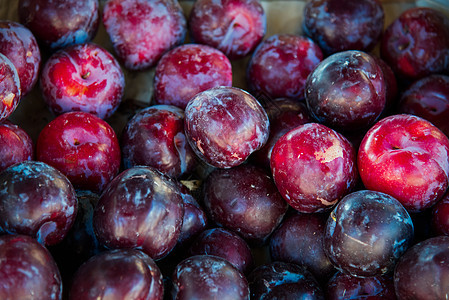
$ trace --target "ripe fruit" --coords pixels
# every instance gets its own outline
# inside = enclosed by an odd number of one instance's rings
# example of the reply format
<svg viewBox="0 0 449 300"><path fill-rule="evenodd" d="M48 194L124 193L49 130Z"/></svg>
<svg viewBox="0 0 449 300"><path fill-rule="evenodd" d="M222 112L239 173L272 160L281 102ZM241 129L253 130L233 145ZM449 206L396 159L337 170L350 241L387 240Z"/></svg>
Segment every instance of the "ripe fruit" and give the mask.
<svg viewBox="0 0 449 300"><path fill-rule="evenodd" d="M186 32L186 21L182 9L177 0L170 0L166 1L160 0L107 0L103 8L103 22L116 53L127 69L134 70L142 70L154 66L164 53L183 42Z"/></svg>
<svg viewBox="0 0 449 300"><path fill-rule="evenodd" d="M120 103L124 92L125 80L124 75L117 61L107 50L93 43L80 44L65 48L53 54L45 63L40 79L40 86L44 100L51 111L57 115L67 112L76 111L81 111L89 113L103 119L110 117L115 111Z"/></svg>
<svg viewBox="0 0 449 300"><path fill-rule="evenodd" d="M250 94L240 89L232 87L216 87L197 94L189 102L185 110L185 130L186 136L192 148L201 159L212 166L220 168L230 168L242 164L250 154L259 149L267 142L269 131L269 121L266 112L257 100Z"/></svg>
<svg viewBox="0 0 449 300"><path fill-rule="evenodd" d="M324 211L332 207L355 187L357 176L356 157L355 150L346 138L332 129L317 123L307 123L290 130L277 141L273 148L271 156L271 168L274 180L279 191L284 199L295 209L301 212L308 213Z"/></svg>
<svg viewBox="0 0 449 300"><path fill-rule="evenodd" d="M366 188L388 194L400 201L409 212L420 212L433 205L442 198L448 186L449 158L449 139L436 127L426 120L416 116L401 114L387 117L378 122L368 131L363 139L358 152L358 166L361 179Z"/></svg>
<svg viewBox="0 0 449 300"><path fill-rule="evenodd" d="M99 192L103 190L108 183L116 176L119 171L120 163L120 150L118 140L114 131L110 125L101 119L89 113L83 112L69 112L61 115L54 119L43 128L38 137L36 145L36 156L37 160L45 162L59 170L66 175L76 188L85 189Z"/></svg>

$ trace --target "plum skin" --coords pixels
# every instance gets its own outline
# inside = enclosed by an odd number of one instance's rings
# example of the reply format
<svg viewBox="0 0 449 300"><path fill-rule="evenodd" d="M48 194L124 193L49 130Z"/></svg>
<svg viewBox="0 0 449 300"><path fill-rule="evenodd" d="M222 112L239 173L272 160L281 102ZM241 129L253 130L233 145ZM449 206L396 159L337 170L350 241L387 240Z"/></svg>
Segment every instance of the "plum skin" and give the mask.
<svg viewBox="0 0 449 300"><path fill-rule="evenodd" d="M45 245L55 245L62 241L65 237L75 221L78 205L75 191L70 181L61 172L47 164L42 162L28 160L11 166L0 173L0 232L24 234L35 237L39 242Z"/></svg>
<svg viewBox="0 0 449 300"><path fill-rule="evenodd" d="M414 235L414 225L410 216L398 200L386 194L368 190L359 190L344 197L333 209L327 221L323 243L325 252L336 268L345 273L355 276L366 277L383 275L393 270L398 260L412 244Z"/></svg>
<svg viewBox="0 0 449 300"><path fill-rule="evenodd" d="M94 256L87 261L79 268L75 274L71 284L68 299L99 299L105 297L105 295L113 294L116 299L125 299L129 297L133 299L150 299L161 300L163 293L162 275L156 263L147 255L139 250L129 249L117 249L103 252Z"/></svg>
<svg viewBox="0 0 449 300"><path fill-rule="evenodd" d="M111 249L120 248L129 248L140 249L154 259L160 259L167 255L175 246L180 235L184 210L183 200L179 189L171 178L151 167L145 166L136 166L122 172L111 181L101 195L98 203L94 210L93 223L94 231L99 242L106 247Z"/></svg>
<svg viewBox="0 0 449 300"><path fill-rule="evenodd" d="M62 282L58 267L48 250L34 238L26 235L0 235L0 276L2 279L0 286L0 299L21 299L25 300L40 299L44 299L57 300L62 299Z"/></svg>
<svg viewBox="0 0 449 300"><path fill-rule="evenodd" d="M381 67L372 56L362 51L348 50L349 51L339 52L332 55L323 60L312 72L308 78L305 87L305 99L310 115L319 122L339 131L359 131L370 126L376 121L383 111L386 105L386 84L384 80L384 74Z"/></svg>
<svg viewBox="0 0 449 300"><path fill-rule="evenodd" d="M266 143L269 135L269 118L261 105L252 95L241 89L233 87L216 87L196 94L188 103L185 110L185 130L186 136L194 152L205 162L217 168L229 168L240 165L248 158L250 154L259 149Z"/></svg>
<svg viewBox="0 0 449 300"><path fill-rule="evenodd" d="M365 135L360 145L357 158L360 177L364 185L367 189L379 191L390 195L399 200L409 212L423 211L433 205L442 198L448 186L449 163L447 159L449 155L449 139L436 127L428 121L420 117L406 114L399 114L389 116L381 120L371 127Z"/></svg>
<svg viewBox="0 0 449 300"><path fill-rule="evenodd" d="M283 198L295 209L301 212L310 213L328 210L353 189L357 181L356 152L347 139L333 129L318 123L306 123L291 130L282 136L273 147L270 163L274 181Z"/></svg>

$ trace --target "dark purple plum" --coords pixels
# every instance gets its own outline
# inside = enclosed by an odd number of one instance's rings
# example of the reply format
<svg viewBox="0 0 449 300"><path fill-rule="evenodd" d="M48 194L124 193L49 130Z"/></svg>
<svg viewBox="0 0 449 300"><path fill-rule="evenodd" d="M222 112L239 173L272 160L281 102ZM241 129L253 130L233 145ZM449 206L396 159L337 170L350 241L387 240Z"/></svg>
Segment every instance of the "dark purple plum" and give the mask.
<svg viewBox="0 0 449 300"><path fill-rule="evenodd" d="M397 261L413 243L414 229L412 219L404 207L393 197L383 193L367 190L360 190L344 197L331 212L326 225L324 240L324 249L329 258L336 268L348 274L355 276L379 276L392 271Z"/></svg>
<svg viewBox="0 0 449 300"><path fill-rule="evenodd" d="M252 161L256 164L264 167L269 170L270 168L270 162L272 150L275 144L279 138L290 130L300 125L310 122L312 120L308 113L307 109L304 103L295 99L285 98L278 98L268 102L265 106L265 109L268 115L270 123L270 130L269 137L265 145L260 149L254 152L251 156Z"/></svg>
<svg viewBox="0 0 449 300"><path fill-rule="evenodd" d="M303 12L304 18L303 27L304 33L316 41L327 55L337 52L348 50L356 50L371 51L380 40L384 24L384 11L381 1L375 0L347 0L343 1L335 0L313 0L307 2Z"/></svg>
<svg viewBox="0 0 449 300"><path fill-rule="evenodd" d="M63 240L74 223L78 206L74 188L68 179L60 172L56 169L42 162L32 161L25 161L11 166L0 173L0 231L11 233L16 233L28 235L34 237L41 243L45 245L55 245Z"/></svg>
<svg viewBox="0 0 449 300"><path fill-rule="evenodd" d="M343 272L338 272L328 281L326 292L326 296L328 300L344 300L348 299L361 300L396 300L394 285L393 279L387 276L361 277L357 277L342 273Z"/></svg>
<svg viewBox="0 0 449 300"><path fill-rule="evenodd" d="M398 300L413 299L427 300L436 299L445 299L449 292L449 236L439 236L430 238L415 245L411 248L401 257L396 266L394 274L394 281L395 289Z"/></svg>
<svg viewBox="0 0 449 300"><path fill-rule="evenodd" d="M382 37L381 48L381 56L394 71L401 80L416 80L431 74L449 72L449 17L442 12L426 7L414 7L405 11L387 27Z"/></svg>
<svg viewBox="0 0 449 300"><path fill-rule="evenodd" d="M154 105L139 111L128 121L121 135L121 143L123 164L126 169L138 165L145 165L153 167L170 176L177 178L188 173L192 172L197 162L196 156L186 139L184 131L184 112L181 108L171 105Z"/></svg>
<svg viewBox="0 0 449 300"><path fill-rule="evenodd" d="M187 138L192 148L199 157L207 163L217 168L230 168L242 164L250 154L259 149L266 143L269 135L269 119L261 104L251 95L243 90L233 87L215 87L199 93L190 100L185 110L185 130Z"/></svg>
<svg viewBox="0 0 449 300"><path fill-rule="evenodd" d="M58 300L62 299L62 283L59 271L57 266L49 251L34 238L24 235L2 235L0 238L0 299L11 299L30 300L41 299Z"/></svg>
<svg viewBox="0 0 449 300"><path fill-rule="evenodd" d="M208 255L197 255L187 258L179 263L173 273L172 277L173 287L171 291L172 299L182 300L199 299L212 299L235 300L240 300L249 299L249 289L247 280L231 263L224 259L216 256Z"/></svg>
<svg viewBox="0 0 449 300"><path fill-rule="evenodd" d="M280 223L288 207L287 203L283 200L271 178L264 169L248 164L243 165L229 169L216 169L209 175L203 184L204 196L204 206L206 211L210 217L210 220L221 226L234 231L241 235L245 240L251 244L259 244L265 242L268 237Z"/></svg>
<svg viewBox="0 0 449 300"><path fill-rule="evenodd" d="M380 67L382 69L384 77L385 85L386 101L384 113L388 113L389 110L393 112L396 108L398 100L399 89L398 84L395 73L389 65L382 59L376 55L372 55L372 56Z"/></svg>
<svg viewBox="0 0 449 300"><path fill-rule="evenodd" d="M77 191L78 209L75 221L65 238L59 243L49 248L59 267L64 283L69 282L76 271L83 263L93 256L105 250L98 241L93 230L93 215L94 209L97 204L99 199L99 195L90 191Z"/></svg>
<svg viewBox="0 0 449 300"><path fill-rule="evenodd" d="M316 213L312 214L294 213L284 218L281 224L271 235L269 244L271 257L273 261L283 261L305 266L309 269L318 281L323 282L327 281L336 270L326 255L323 248L324 232L328 215Z"/></svg>
<svg viewBox="0 0 449 300"><path fill-rule="evenodd" d="M301 212L310 213L328 210L355 187L357 179L356 154L354 149L347 139L333 129L318 123L307 123L291 130L282 136L274 145L271 156L271 168L274 181L283 198L295 209Z"/></svg>
<svg viewBox="0 0 449 300"><path fill-rule="evenodd" d="M323 55L321 50L318 45L308 38L296 35L288 34L276 34L263 41L256 49L250 59L247 69L247 79L251 92L256 95L262 94L271 98L279 98L284 97L296 99L303 99L306 80L308 76L323 59Z"/></svg>
<svg viewBox="0 0 449 300"><path fill-rule="evenodd" d="M35 85L38 79L39 72L41 61L41 55L39 47L35 38L29 29L22 25L22 24L6 20L0 21L0 53L4 54L14 65L16 67L20 81L22 96L28 94Z"/></svg>
<svg viewBox="0 0 449 300"><path fill-rule="evenodd" d="M446 193L441 200L440 200L432 207L431 212L431 220L432 228L435 233L439 235L445 235L449 236L449 193Z"/></svg>
<svg viewBox="0 0 449 300"><path fill-rule="evenodd" d="M253 259L250 247L239 235L229 230L222 228L212 228L202 232L194 241L189 249L189 255L212 255L224 258L230 262L243 274L247 274L253 266Z"/></svg>
<svg viewBox="0 0 449 300"><path fill-rule="evenodd" d="M305 98L310 113L317 121L337 130L350 131L355 131L367 128L375 122L383 111L386 105L386 84L382 69L373 57L365 52L351 50L337 53L328 57L319 64L309 76L306 83Z"/></svg>
<svg viewBox="0 0 449 300"><path fill-rule="evenodd" d="M107 0L103 8L103 13L102 20L117 55L127 69L134 70L140 70L147 69L155 65L164 53L183 42L187 31L185 18L182 9L177 0Z"/></svg>
<svg viewBox="0 0 449 300"><path fill-rule="evenodd" d="M195 237L205 230L208 224L208 220L206 214L204 210L198 203L188 188L184 184L180 183L179 187L183 201L185 210L184 211L183 221L180 235L178 239L178 244L181 246L189 244Z"/></svg>
<svg viewBox="0 0 449 300"><path fill-rule="evenodd" d="M156 263L147 255L139 250L129 249L117 249L103 252L93 257L87 261L77 270L70 288L68 299L73 300L83 299L87 300L102 299L127 299L131 300L146 299L163 300L163 286L162 275Z"/></svg>
<svg viewBox="0 0 449 300"><path fill-rule="evenodd" d="M213 87L222 86L232 86L232 68L231 63L224 53L215 48L206 45L196 44L186 44L175 48L164 54L158 62L155 70L153 86L154 86L154 92L153 96L156 104L174 105L184 109L190 99L198 93Z"/></svg>
<svg viewBox="0 0 449 300"><path fill-rule="evenodd" d="M137 166L126 170L121 173L111 181L103 192L94 211L93 222L94 231L100 243L109 248L133 248L140 249L154 259L160 259L170 252L176 244L180 234L184 212L183 200L178 187L169 177L151 167Z"/></svg>
<svg viewBox="0 0 449 300"><path fill-rule="evenodd" d="M34 157L34 144L31 138L26 131L17 125L16 125L6 120L0 123L0 172L12 165L26 160L32 160Z"/></svg>
<svg viewBox="0 0 449 300"><path fill-rule="evenodd" d="M449 125L447 121L449 118L449 76L440 74L433 74L416 81L407 88L403 93L400 100L398 111L401 113L412 114L424 118L440 129L447 136L449 136Z"/></svg>
<svg viewBox="0 0 449 300"><path fill-rule="evenodd" d="M19 4L18 9L20 22L31 30L37 40L41 42L47 47L51 49L63 48L70 45L83 43L91 40L96 35L99 24L99 11L98 13L99 4L98 0L86 0L82 1L74 0L56 0L52 1L44 0L19 0Z"/></svg>
<svg viewBox="0 0 449 300"><path fill-rule="evenodd" d="M21 90L20 79L16 68L10 60L4 55L0 53L0 75L1 79L0 84L0 122L5 120L14 112L17 107L22 96Z"/></svg>
<svg viewBox="0 0 449 300"><path fill-rule="evenodd" d="M195 43L208 45L218 49L224 53L231 59L236 59L244 57L254 50L262 40L266 32L266 15L263 7L259 0L221 0L217 1L209 0L196 0L189 16L189 32L191 37Z"/></svg>
<svg viewBox="0 0 449 300"><path fill-rule="evenodd" d="M320 286L314 276L305 267L291 263L281 262L273 262L269 264L261 265L255 269L249 274L248 279L251 295L251 299L258 300L267 299L311 299L309 300L319 299L324 300L324 294Z"/></svg>

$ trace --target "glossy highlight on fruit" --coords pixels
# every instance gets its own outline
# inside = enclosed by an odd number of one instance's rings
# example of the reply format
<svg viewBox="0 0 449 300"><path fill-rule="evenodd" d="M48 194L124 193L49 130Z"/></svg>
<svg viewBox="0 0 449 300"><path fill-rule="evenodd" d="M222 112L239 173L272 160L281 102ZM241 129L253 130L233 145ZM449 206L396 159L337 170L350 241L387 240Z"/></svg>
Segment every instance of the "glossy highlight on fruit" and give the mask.
<svg viewBox="0 0 449 300"><path fill-rule="evenodd" d="M76 217L78 204L74 189L68 178L56 169L42 162L32 161L25 161L11 166L0 173L0 232L13 234L15 233L28 235L34 237L41 243L45 245L56 245L64 239L74 222Z"/></svg>
<svg viewBox="0 0 449 300"><path fill-rule="evenodd" d="M110 249L123 248L129 248L140 249L154 259L160 259L169 253L176 245L181 229L184 212L183 201L178 187L169 177L150 167L142 166L136 166L122 172L112 180L102 194L94 211L93 224L95 233L100 243Z"/></svg>

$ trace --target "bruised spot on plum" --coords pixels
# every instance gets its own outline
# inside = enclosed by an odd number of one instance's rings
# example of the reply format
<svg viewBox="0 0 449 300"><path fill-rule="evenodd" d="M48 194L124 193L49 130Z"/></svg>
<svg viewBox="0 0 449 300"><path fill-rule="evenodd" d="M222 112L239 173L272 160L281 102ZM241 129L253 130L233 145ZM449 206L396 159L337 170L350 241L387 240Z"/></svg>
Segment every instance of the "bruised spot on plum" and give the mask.
<svg viewBox="0 0 449 300"><path fill-rule="evenodd" d="M401 148L397 146L391 146L391 149L394 150L400 150Z"/></svg>
<svg viewBox="0 0 449 300"><path fill-rule="evenodd" d="M80 141L77 139L75 139L73 144L76 146L80 145Z"/></svg>

